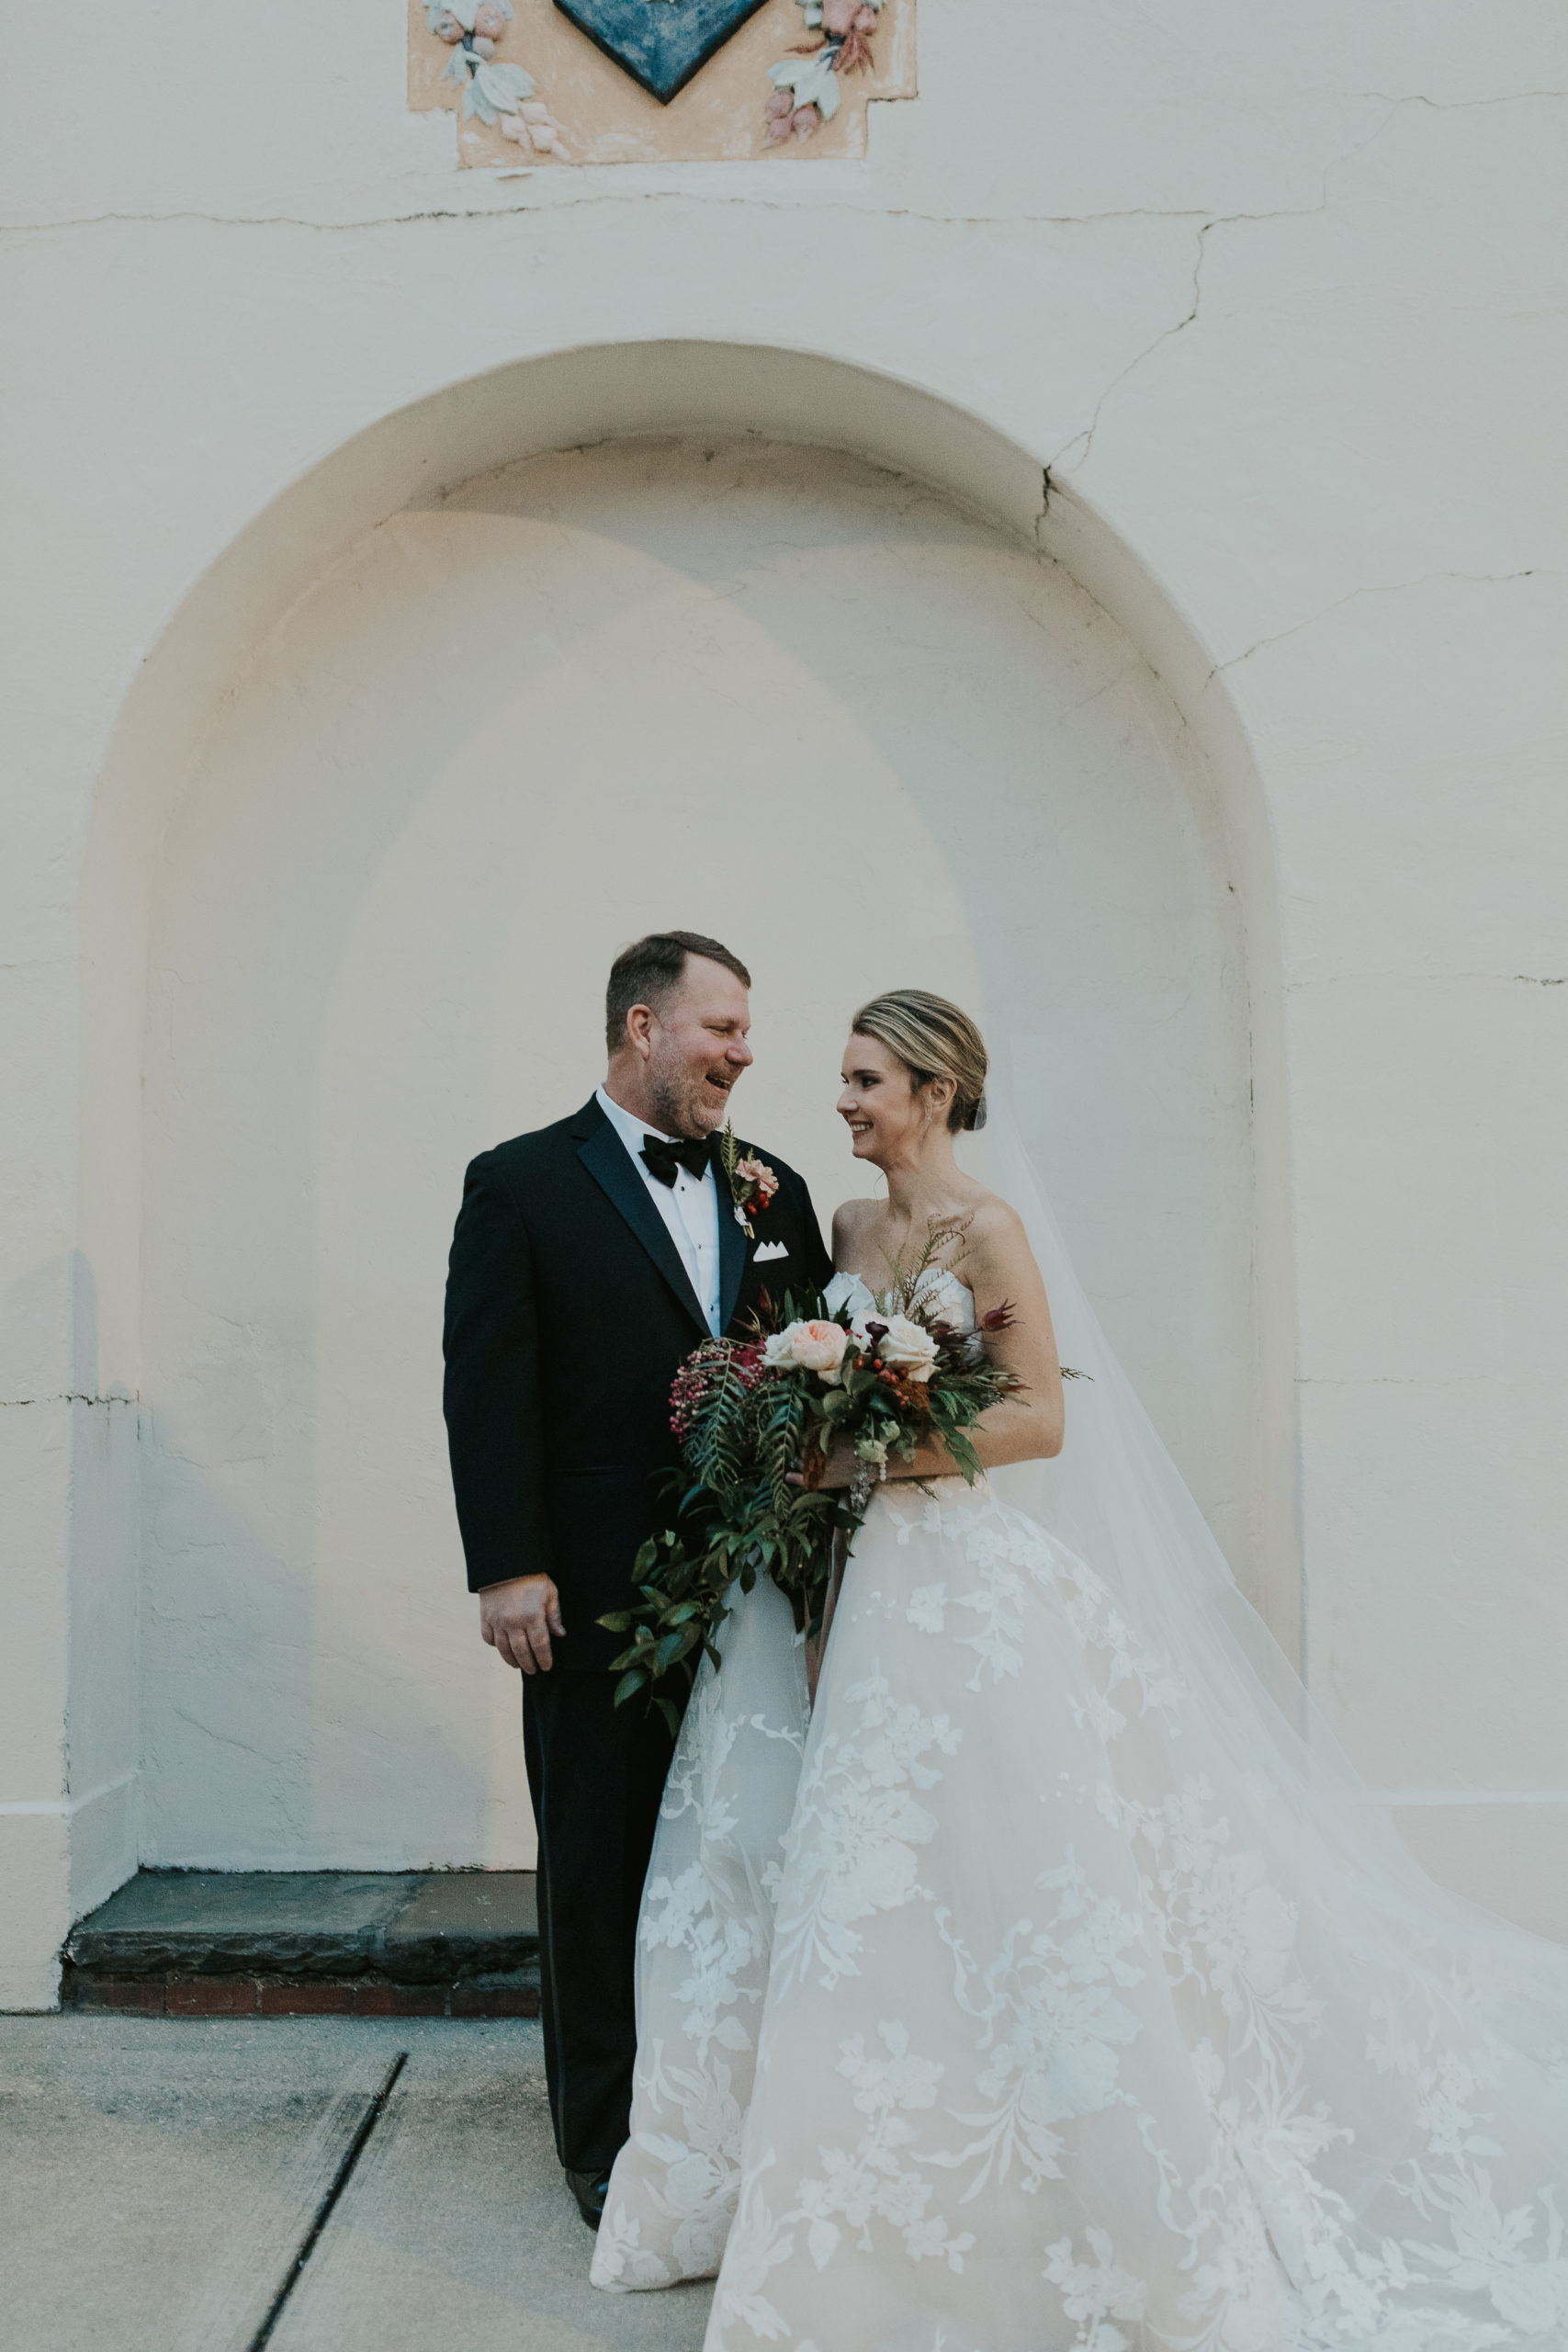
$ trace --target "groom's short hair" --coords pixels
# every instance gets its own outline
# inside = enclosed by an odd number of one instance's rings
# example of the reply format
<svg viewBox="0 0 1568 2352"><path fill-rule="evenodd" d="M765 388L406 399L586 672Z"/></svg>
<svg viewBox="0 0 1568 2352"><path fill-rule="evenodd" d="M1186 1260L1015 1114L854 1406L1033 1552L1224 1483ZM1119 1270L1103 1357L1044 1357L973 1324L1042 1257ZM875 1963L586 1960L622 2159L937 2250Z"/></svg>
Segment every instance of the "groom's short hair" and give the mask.
<svg viewBox="0 0 1568 2352"><path fill-rule="evenodd" d="M740 959L716 939L682 930L650 933L622 950L612 966L606 993L606 1042L612 1057L626 1044L626 1018L634 1005L644 1002L657 1009L677 989L689 956L715 962L730 971L749 989L751 984L750 974Z"/></svg>

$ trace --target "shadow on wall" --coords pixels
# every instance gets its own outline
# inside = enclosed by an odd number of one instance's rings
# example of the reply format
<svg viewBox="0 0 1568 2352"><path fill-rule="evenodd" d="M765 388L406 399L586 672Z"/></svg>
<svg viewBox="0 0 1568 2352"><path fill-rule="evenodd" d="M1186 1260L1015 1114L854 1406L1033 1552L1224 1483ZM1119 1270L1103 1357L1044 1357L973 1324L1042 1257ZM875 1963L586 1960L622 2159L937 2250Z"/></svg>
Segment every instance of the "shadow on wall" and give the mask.
<svg viewBox="0 0 1568 2352"><path fill-rule="evenodd" d="M500 1794L510 1826L496 1833L487 1749L473 1739L473 1663L491 1670L476 1695L495 1743L515 1732L516 1685L479 1645L451 1520L441 1436L439 1337L445 1243L460 1190L460 1156L449 1151L440 1207L411 1227L384 1212L421 1113L410 1102L384 1135L356 1134L348 1111L342 1203L323 1211L319 1125L336 1131L352 1070L323 1080L318 1055L341 963L352 951L366 865L408 821L410 801L443 749L439 723L409 727L407 774L336 780L310 756L275 759L267 721L278 695L313 732L311 683L294 642L237 724L238 740L265 745L254 798L219 772L186 807L200 877L165 864L149 1078L145 1341L149 1377L143 1650L146 1860L231 1867L415 1868L454 1860L517 1868L533 1860L522 1782ZM323 1298L345 1266L361 1279L330 1362L317 1344ZM432 987L447 984L411 935L390 944ZM359 1044L400 1057L397 1034L373 1020Z"/></svg>

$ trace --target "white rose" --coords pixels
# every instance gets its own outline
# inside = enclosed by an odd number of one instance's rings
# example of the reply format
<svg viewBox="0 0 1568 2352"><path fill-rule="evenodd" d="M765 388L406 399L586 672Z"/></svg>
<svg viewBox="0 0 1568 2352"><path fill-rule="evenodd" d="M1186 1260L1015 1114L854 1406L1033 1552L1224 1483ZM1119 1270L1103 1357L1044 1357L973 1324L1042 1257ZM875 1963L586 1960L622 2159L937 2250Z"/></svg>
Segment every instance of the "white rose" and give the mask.
<svg viewBox="0 0 1568 2352"><path fill-rule="evenodd" d="M931 1333L920 1325L899 1314L891 1314L886 1318L886 1329L877 1346L881 1361L888 1369L904 1373L917 1384L929 1381L937 1358L937 1344Z"/></svg>
<svg viewBox="0 0 1568 2352"><path fill-rule="evenodd" d="M835 1321L796 1321L781 1332L769 1337L764 1347L764 1361L771 1369L803 1369L819 1374L829 1385L840 1385L841 1363L849 1343L847 1332Z"/></svg>
<svg viewBox="0 0 1568 2352"><path fill-rule="evenodd" d="M836 1316L848 1309L856 1315L874 1310L875 1304L874 1295L860 1278L850 1272L841 1271L832 1276L823 1296L829 1313Z"/></svg>

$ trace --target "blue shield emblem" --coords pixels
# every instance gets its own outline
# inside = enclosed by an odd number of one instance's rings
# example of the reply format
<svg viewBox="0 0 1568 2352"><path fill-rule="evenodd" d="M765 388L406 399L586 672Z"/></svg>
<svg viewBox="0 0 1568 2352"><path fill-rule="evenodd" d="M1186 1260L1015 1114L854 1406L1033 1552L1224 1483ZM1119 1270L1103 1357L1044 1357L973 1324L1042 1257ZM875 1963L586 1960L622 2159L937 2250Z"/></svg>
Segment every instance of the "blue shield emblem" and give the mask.
<svg viewBox="0 0 1568 2352"><path fill-rule="evenodd" d="M714 53L763 4L763 0L554 0L560 11L660 103L669 103Z"/></svg>

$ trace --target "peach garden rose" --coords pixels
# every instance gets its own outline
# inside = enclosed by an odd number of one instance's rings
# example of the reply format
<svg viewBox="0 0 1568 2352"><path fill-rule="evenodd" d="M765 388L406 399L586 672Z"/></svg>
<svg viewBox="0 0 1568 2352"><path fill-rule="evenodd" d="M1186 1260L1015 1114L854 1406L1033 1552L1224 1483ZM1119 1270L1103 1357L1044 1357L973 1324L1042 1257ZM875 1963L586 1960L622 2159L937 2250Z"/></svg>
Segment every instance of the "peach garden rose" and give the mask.
<svg viewBox="0 0 1568 2352"><path fill-rule="evenodd" d="M818 1373L830 1385L838 1385L843 1358L849 1344L849 1335L838 1322L823 1320L796 1321L767 1339L763 1360L770 1369L799 1369Z"/></svg>

